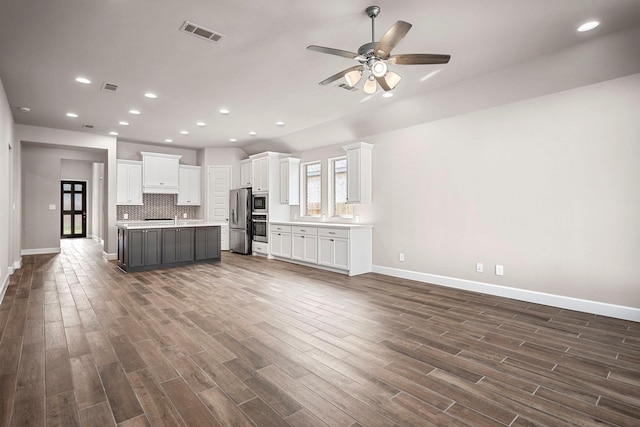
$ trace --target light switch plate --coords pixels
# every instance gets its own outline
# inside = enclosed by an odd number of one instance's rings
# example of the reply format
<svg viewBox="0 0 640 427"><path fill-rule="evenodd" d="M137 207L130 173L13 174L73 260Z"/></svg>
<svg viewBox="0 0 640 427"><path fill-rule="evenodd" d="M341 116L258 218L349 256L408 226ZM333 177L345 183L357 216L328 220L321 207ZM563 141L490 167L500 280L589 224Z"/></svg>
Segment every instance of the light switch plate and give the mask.
<svg viewBox="0 0 640 427"><path fill-rule="evenodd" d="M50 204L49 206L49 210L56 210L56 205L54 204Z"/></svg>
<svg viewBox="0 0 640 427"><path fill-rule="evenodd" d="M495 274L499 276L505 275L504 274L504 269L503 265L496 265L495 268Z"/></svg>

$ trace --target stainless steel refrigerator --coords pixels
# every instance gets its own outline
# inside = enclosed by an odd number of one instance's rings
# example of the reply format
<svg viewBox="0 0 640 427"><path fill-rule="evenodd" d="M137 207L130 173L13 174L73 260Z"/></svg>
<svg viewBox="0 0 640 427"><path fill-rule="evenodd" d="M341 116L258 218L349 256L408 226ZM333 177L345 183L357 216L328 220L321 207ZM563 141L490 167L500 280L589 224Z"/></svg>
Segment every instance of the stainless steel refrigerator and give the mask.
<svg viewBox="0 0 640 427"><path fill-rule="evenodd" d="M250 188L243 188L230 191L230 201L229 205L230 221L230 251L242 254L251 254L252 230L251 217L252 213L251 206L252 200Z"/></svg>

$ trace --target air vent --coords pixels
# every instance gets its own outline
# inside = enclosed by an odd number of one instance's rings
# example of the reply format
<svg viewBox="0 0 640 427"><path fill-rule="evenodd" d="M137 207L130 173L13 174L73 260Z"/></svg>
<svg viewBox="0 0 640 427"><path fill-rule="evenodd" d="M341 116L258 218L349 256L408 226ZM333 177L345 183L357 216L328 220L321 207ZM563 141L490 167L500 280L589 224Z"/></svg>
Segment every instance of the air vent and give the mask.
<svg viewBox="0 0 640 427"><path fill-rule="evenodd" d="M343 84L339 84L338 87L339 87L346 90L351 91L356 91L358 90L357 87L354 86L350 86L345 83L341 83Z"/></svg>
<svg viewBox="0 0 640 427"><path fill-rule="evenodd" d="M180 28L180 32L181 31L194 36L211 42L216 43L222 39L225 36L188 21L185 21Z"/></svg>
<svg viewBox="0 0 640 427"><path fill-rule="evenodd" d="M112 83L104 82L102 85L101 90L109 92L114 92L118 89L118 85Z"/></svg>
<svg viewBox="0 0 640 427"><path fill-rule="evenodd" d="M85 124L84 123L83 128L92 129L94 128L94 125L89 124Z"/></svg>

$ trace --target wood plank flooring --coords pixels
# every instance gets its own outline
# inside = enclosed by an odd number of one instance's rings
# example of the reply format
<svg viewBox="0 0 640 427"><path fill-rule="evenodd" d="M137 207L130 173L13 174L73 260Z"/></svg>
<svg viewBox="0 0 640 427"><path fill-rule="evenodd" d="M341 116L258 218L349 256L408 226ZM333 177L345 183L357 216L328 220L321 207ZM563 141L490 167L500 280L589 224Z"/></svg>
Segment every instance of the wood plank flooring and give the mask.
<svg viewBox="0 0 640 427"><path fill-rule="evenodd" d="M66 239L59 255L26 256L11 280L0 309L0 426L9 426L389 426L640 426L640 324L445 288L373 274L351 277L261 258L224 253L221 262L147 272L125 274L101 258L101 247L88 239Z"/></svg>

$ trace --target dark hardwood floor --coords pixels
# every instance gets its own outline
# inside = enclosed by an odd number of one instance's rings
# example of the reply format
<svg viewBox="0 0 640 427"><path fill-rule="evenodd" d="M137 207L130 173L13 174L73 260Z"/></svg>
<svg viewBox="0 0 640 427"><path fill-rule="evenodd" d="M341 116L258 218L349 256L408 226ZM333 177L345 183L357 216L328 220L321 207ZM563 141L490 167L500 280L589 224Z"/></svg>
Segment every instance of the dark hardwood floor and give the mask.
<svg viewBox="0 0 640 427"><path fill-rule="evenodd" d="M62 254L24 257L24 266L13 275L0 310L0 425L165 426L325 426L494 426L640 425L640 324L371 274L353 278L282 262L225 253L221 262L126 275L101 257L101 247L88 239L62 240Z"/></svg>

